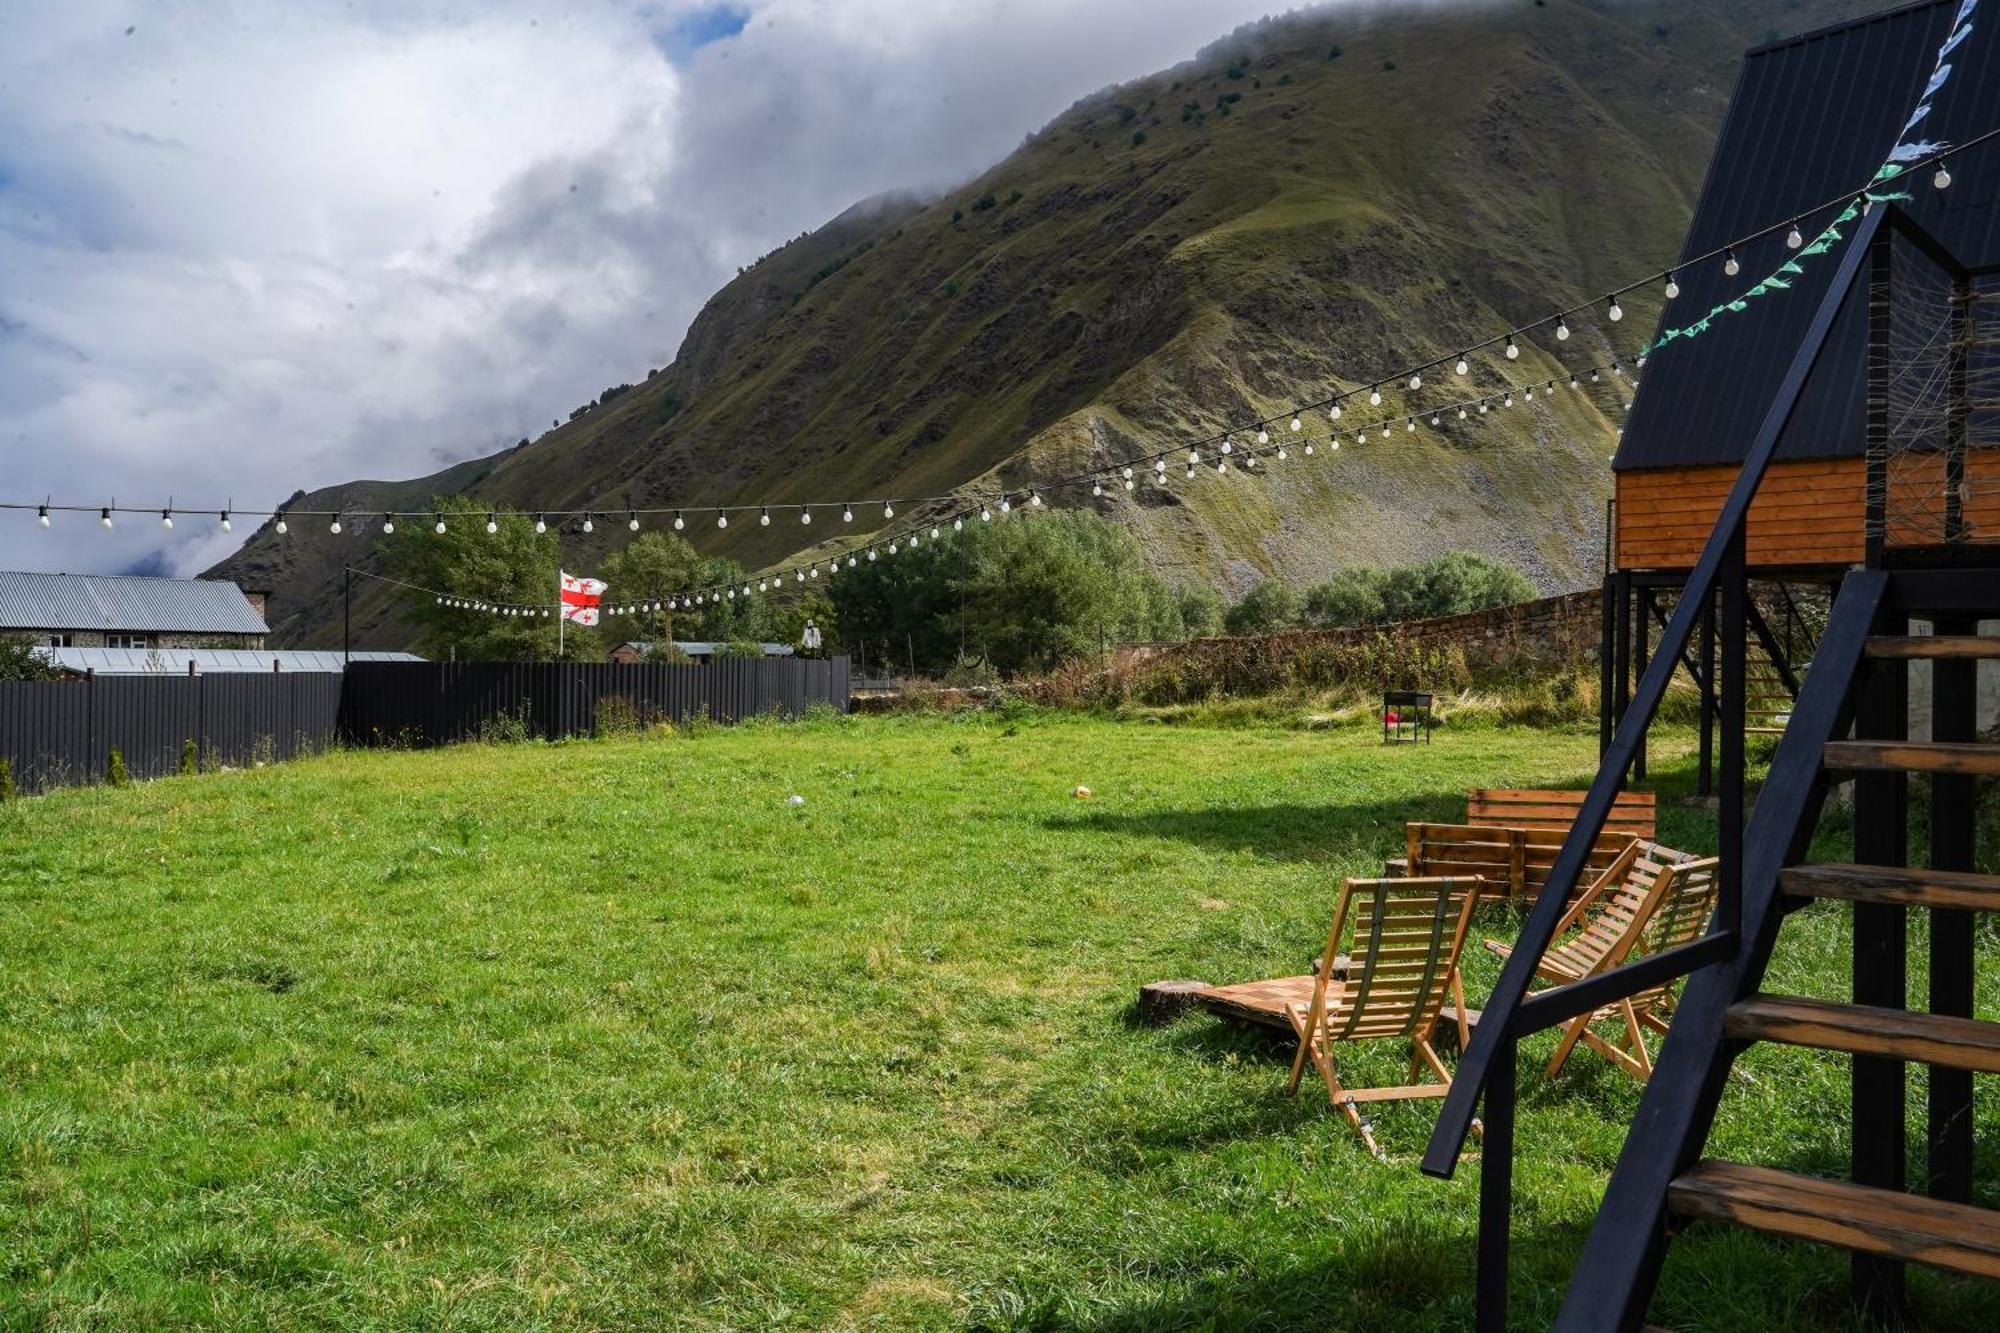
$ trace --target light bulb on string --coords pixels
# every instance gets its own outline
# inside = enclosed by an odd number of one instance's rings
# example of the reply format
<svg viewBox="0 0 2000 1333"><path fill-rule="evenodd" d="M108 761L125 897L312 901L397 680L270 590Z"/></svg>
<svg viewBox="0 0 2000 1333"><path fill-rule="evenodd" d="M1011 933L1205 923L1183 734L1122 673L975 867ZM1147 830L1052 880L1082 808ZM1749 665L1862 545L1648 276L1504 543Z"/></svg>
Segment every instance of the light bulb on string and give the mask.
<svg viewBox="0 0 2000 1333"><path fill-rule="evenodd" d="M1314 455L1315 450L1313 445L1309 440L1304 447L1304 454L1309 457Z"/></svg>
<svg viewBox="0 0 2000 1333"><path fill-rule="evenodd" d="M940 527L934 524L930 530L930 536L933 541L939 540L941 534Z"/></svg>
<svg viewBox="0 0 2000 1333"><path fill-rule="evenodd" d="M892 520L895 516L895 511L891 502L885 501L883 509L883 518Z"/></svg>
<svg viewBox="0 0 2000 1333"><path fill-rule="evenodd" d="M1256 438L1256 442L1260 445L1267 445L1270 439L1268 429L1259 428Z"/></svg>
<svg viewBox="0 0 2000 1333"><path fill-rule="evenodd" d="M1330 420L1337 421L1341 418L1343 410L1340 402L1337 398L1330 406L1329 415Z"/></svg>
<svg viewBox="0 0 2000 1333"><path fill-rule="evenodd" d="M867 558L871 563L877 561L877 553L875 547L871 546L866 550Z"/></svg>
<svg viewBox="0 0 2000 1333"><path fill-rule="evenodd" d="M1567 341L1571 335L1570 330L1565 319L1559 318L1555 333L1556 338L1560 341Z"/></svg>
<svg viewBox="0 0 2000 1333"><path fill-rule="evenodd" d="M1303 427L1303 421L1298 415L1294 415L1290 421L1290 430L1295 433L1302 431Z"/></svg>
<svg viewBox="0 0 2000 1333"><path fill-rule="evenodd" d="M1233 441L1227 438L1222 441L1220 452L1225 455L1229 454L1233 452Z"/></svg>
<svg viewBox="0 0 2000 1333"><path fill-rule="evenodd" d="M163 530L171 531L173 527L171 508L162 509L161 523Z"/></svg>
<svg viewBox="0 0 2000 1333"><path fill-rule="evenodd" d="M954 532L962 532L964 521L962 516L954 517L953 526Z"/></svg>
<svg viewBox="0 0 2000 1333"><path fill-rule="evenodd" d="M586 513L581 525L581 529L586 534L591 534L594 530L594 522L592 516Z"/></svg>
<svg viewBox="0 0 2000 1333"><path fill-rule="evenodd" d="M685 529L685 521L682 512L677 510L674 517L673 526L676 531L681 531Z"/></svg>
<svg viewBox="0 0 2000 1333"><path fill-rule="evenodd" d="M1517 360L1520 354L1519 348L1513 336L1509 334L1506 339L1505 352L1506 359Z"/></svg>
<svg viewBox="0 0 2000 1333"><path fill-rule="evenodd" d="M1677 298L1681 292L1674 272L1669 272L1666 276L1663 290L1665 298L1670 301Z"/></svg>
<svg viewBox="0 0 2000 1333"><path fill-rule="evenodd" d="M497 517L495 513L489 512L486 520L485 529L488 535L492 535L497 534L498 530Z"/></svg>
<svg viewBox="0 0 2000 1333"><path fill-rule="evenodd" d="M394 531L394 527L393 516L385 513L382 522L382 530L385 535L393 535Z"/></svg>
<svg viewBox="0 0 2000 1333"><path fill-rule="evenodd" d="M1944 190L1949 188L1952 182L1952 178L1948 168L1941 162L1932 180L1933 187L1938 190Z"/></svg>
<svg viewBox="0 0 2000 1333"><path fill-rule="evenodd" d="M1408 388L1413 391L1420 390L1423 385L1423 381L1421 373L1413 373L1410 377L1408 383Z"/></svg>
<svg viewBox="0 0 2000 1333"><path fill-rule="evenodd" d="M50 512L48 503L44 503L38 506L37 522L40 527L46 529L51 526Z"/></svg>
<svg viewBox="0 0 2000 1333"><path fill-rule="evenodd" d="M802 525L809 525L812 521L811 511L809 506L802 506L801 509L800 521Z"/></svg>
<svg viewBox="0 0 2000 1333"><path fill-rule="evenodd" d="M342 524L338 516L335 516L329 524L329 531L331 534L338 535L343 531Z"/></svg>
<svg viewBox="0 0 2000 1333"><path fill-rule="evenodd" d="M1489 401L1482 399L1478 405L1479 414L1484 415L1488 414L1489 408Z"/></svg>
<svg viewBox="0 0 2000 1333"><path fill-rule="evenodd" d="M1002 514L1010 513L1012 508L1011 501L1011 497L1003 496L1000 505L1000 510Z"/></svg>
<svg viewBox="0 0 2000 1333"><path fill-rule="evenodd" d="M1411 417L1406 420L1406 433L1413 433L1416 429L1416 422L1414 417Z"/></svg>
<svg viewBox="0 0 2000 1333"><path fill-rule="evenodd" d="M1097 480L1093 480L1092 491L1093 497L1102 497L1103 493L1103 489L1101 481Z"/></svg>
<svg viewBox="0 0 2000 1333"><path fill-rule="evenodd" d="M720 529L726 529L728 526L728 515L726 511L719 511L717 515L716 526ZM636 521L634 526L636 530Z"/></svg>
<svg viewBox="0 0 2000 1333"><path fill-rule="evenodd" d="M1454 366L1455 373L1460 376L1464 376L1468 374L1469 370L1469 361L1465 356L1461 355L1457 360Z"/></svg>
<svg viewBox="0 0 2000 1333"><path fill-rule="evenodd" d="M1725 275L1734 277L1740 273L1741 266L1733 247L1727 249L1723 268Z"/></svg>
<svg viewBox="0 0 2000 1333"><path fill-rule="evenodd" d="M1534 390L1533 386L1527 386L1524 390L1524 401L1532 401L1534 396Z"/></svg>
<svg viewBox="0 0 2000 1333"><path fill-rule="evenodd" d="M1390 424L1386 421L1382 423L1381 434L1381 438L1387 440L1390 436Z"/></svg>
<svg viewBox="0 0 2000 1333"><path fill-rule="evenodd" d="M1804 237L1796 220L1794 221L1787 233L1786 242L1787 247L1795 250L1800 248L1805 244Z"/></svg>
<svg viewBox="0 0 2000 1333"><path fill-rule="evenodd" d="M434 516L434 533L438 535L444 535L447 530L446 522L441 513Z"/></svg>
<svg viewBox="0 0 2000 1333"><path fill-rule="evenodd" d="M760 526L768 527L771 521L768 507L765 507L760 510Z"/></svg>
<svg viewBox="0 0 2000 1333"><path fill-rule="evenodd" d="M848 523L853 522L853 515L851 507L844 504L842 514L842 521Z"/></svg>
<svg viewBox="0 0 2000 1333"><path fill-rule="evenodd" d="M1612 323L1620 322L1624 317L1624 312L1617 295L1613 294L1608 299L1607 316Z"/></svg>
<svg viewBox="0 0 2000 1333"><path fill-rule="evenodd" d="M534 529L537 535L545 534L547 530L546 520L543 514L537 513L535 517Z"/></svg>
<svg viewBox="0 0 2000 1333"><path fill-rule="evenodd" d="M1434 428L1441 426L1441 416L1434 413L1430 420L1430 425Z"/></svg>
<svg viewBox="0 0 2000 1333"><path fill-rule="evenodd" d="M1379 406L1382 401L1382 397L1379 386L1373 386L1370 391L1368 400L1371 406Z"/></svg>
<svg viewBox="0 0 2000 1333"><path fill-rule="evenodd" d="M1288 455L1285 447L1281 443L1276 452L1276 458L1280 461L1285 461Z"/></svg>
<svg viewBox="0 0 2000 1333"><path fill-rule="evenodd" d="M1464 420L1468 418L1468 410L1462 405L1458 410L1457 415L1460 420Z"/></svg>
<svg viewBox="0 0 2000 1333"><path fill-rule="evenodd" d="M990 507L982 506L980 517L983 522L992 522L992 512Z"/></svg>

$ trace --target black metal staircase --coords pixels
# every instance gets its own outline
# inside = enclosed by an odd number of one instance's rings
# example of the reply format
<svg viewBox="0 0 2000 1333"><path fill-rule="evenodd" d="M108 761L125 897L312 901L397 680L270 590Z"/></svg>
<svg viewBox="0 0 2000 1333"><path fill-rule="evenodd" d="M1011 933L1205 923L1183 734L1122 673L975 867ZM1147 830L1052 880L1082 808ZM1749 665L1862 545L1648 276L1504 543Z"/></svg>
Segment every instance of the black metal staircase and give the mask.
<svg viewBox="0 0 2000 1333"><path fill-rule="evenodd" d="M1871 513L1869 567L1845 575L1748 824L1744 819L1749 576L1744 557L1747 511L1849 292L1865 282L1875 316L1886 304L1893 244L1914 246L1928 262L1967 276L1894 206L1878 205L1863 218L1608 748L1600 771L1468 1046L1422 1165L1431 1175L1451 1175L1476 1112L1483 1110L1477 1327L1505 1329L1517 1046L1524 1037L1678 977L1685 989L1575 1272L1556 1327L1567 1331L1640 1328L1675 1228L1706 1218L1850 1248L1858 1303L1880 1319L1899 1320L1906 1261L2000 1278L2000 1213L1971 1207L1972 1074L2000 1071L2000 1025L1973 1021L1974 911L2000 909L2000 878L1972 874L1975 779L2000 774L2000 747L1975 743L1973 669L1978 658L2000 656L2000 640L1976 636L1978 619L2000 617L2000 548L1928 551L1925 569L1889 568L1880 513ZM1643 751L1644 734L1695 634L1720 632L1720 898L1706 937L1574 985L1528 995L1527 988L1616 793ZM1702 1157L1736 1055L1759 1040L1843 1052L1852 1057L1852 1172L1844 1182ZM1763 994L1760 984L1786 913L1818 898L1849 902L1854 917L1853 1004ZM1853 863L1802 865L1829 788L1850 778L1856 784ZM1908 1063L1930 1065L1926 1179L1907 1182L1904 1080ZM1931 913L1928 1011L1907 1010L1907 915L1912 906ZM1908 666L1919 659L1931 663L1934 705L1929 739L1906 739ZM1906 836L1910 776L1931 783L1931 831L1925 869L1911 868ZM1870 481L1886 469L1888 418L1870 393ZM1933 622L1933 636L1911 635L1916 618Z"/></svg>

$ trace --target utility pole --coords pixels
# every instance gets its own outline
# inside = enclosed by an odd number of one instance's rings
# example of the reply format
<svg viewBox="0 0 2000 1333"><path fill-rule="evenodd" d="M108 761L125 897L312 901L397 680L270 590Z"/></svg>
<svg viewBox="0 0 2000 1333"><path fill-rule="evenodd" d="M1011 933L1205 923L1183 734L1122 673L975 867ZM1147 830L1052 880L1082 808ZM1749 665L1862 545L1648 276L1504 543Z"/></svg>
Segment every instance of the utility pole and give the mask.
<svg viewBox="0 0 2000 1333"><path fill-rule="evenodd" d="M351 654L351 600L353 572L352 566L344 566L343 595L343 671L349 665Z"/></svg>

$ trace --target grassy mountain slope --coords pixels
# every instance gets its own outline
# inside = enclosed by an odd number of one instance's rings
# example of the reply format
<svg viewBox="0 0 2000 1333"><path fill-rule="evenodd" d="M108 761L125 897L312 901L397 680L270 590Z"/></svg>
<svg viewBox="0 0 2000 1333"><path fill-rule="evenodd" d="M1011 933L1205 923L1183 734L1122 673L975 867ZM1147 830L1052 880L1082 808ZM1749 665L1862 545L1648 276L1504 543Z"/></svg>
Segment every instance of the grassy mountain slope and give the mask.
<svg viewBox="0 0 2000 1333"><path fill-rule="evenodd" d="M398 507L461 491L503 506L597 509L934 495L1024 482L1126 457L1275 411L1602 291L1675 252L1745 45L1873 8L1841 0L1685 0L1674 4L1547 1L1437 10L1316 13L1243 28L1184 65L1083 99L985 174L940 198L871 200L752 266L709 301L670 367L525 446L406 483L358 482L299 498L300 506ZM1347 564L1413 559L1464 546L1511 558L1549 589L1594 577L1618 394L1542 396L1524 410L1290 465L1262 480L1211 477L1094 501L1086 490L1050 496L1132 525L1163 573L1240 592L1268 572L1311 580ZM280 640L320 644L338 636L339 564L373 558L366 534L278 538L267 527L215 572L274 590ZM1650 301L1633 298L1615 350L1601 321L1510 363L1488 357L1468 381L1441 374L1417 394L1390 391L1384 410L1412 409L1629 350L1651 327ZM828 522L690 528L701 544L760 566L881 521L875 508L838 534ZM391 596L371 586L357 597L357 641L399 643ZM583 568L627 532L603 523L593 538L570 538Z"/></svg>

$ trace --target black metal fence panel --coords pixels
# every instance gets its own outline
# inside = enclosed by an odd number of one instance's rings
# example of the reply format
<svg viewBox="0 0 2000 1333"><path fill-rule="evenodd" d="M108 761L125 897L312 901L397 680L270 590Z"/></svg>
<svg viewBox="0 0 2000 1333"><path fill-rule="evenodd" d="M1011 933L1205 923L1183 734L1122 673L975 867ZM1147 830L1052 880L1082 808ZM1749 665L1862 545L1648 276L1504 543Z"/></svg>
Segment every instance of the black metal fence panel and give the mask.
<svg viewBox="0 0 2000 1333"><path fill-rule="evenodd" d="M342 677L331 673L243 674L95 677L72 681L0 683L0 755L9 761L18 787L26 792L103 781L109 773L112 750L117 750L128 775L136 780L179 772L190 741L198 764L206 770L289 758L327 746L337 737Z"/></svg>
<svg viewBox="0 0 2000 1333"><path fill-rule="evenodd" d="M551 739L592 734L624 723L685 722L695 717L726 723L767 715L798 718L818 703L846 712L850 699L848 659L727 659L701 664L355 662L343 674L316 672L109 677L53 682L0 682L0 755L10 762L17 786L26 792L105 781L114 748L134 780L179 772L190 740L202 770L289 758L337 743L435 745L489 736Z"/></svg>
<svg viewBox="0 0 2000 1333"><path fill-rule="evenodd" d="M726 724L769 714L796 719L817 703L846 712L850 699L848 660L726 658L699 665L586 663L355 663L349 666L342 736L353 744L439 744L491 736L521 736L547 739L590 734L624 723L685 722L698 717Z"/></svg>

